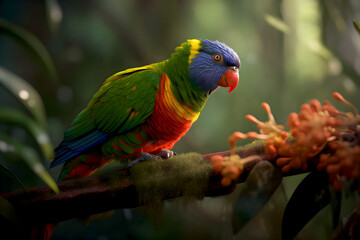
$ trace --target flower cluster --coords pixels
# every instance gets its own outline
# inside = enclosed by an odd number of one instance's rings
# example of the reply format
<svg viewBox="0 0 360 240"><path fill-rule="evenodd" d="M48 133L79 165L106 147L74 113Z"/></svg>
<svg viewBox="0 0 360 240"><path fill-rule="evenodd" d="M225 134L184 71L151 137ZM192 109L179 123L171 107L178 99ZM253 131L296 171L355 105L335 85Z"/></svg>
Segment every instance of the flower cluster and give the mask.
<svg viewBox="0 0 360 240"><path fill-rule="evenodd" d="M229 138L230 147L233 149L236 145L237 140L249 138L265 140L265 152L270 159L276 159L276 164L286 173L292 170L301 169L306 170L310 159L318 158L318 164L316 168L320 171L325 170L329 176L329 180L333 185L334 189L341 190L343 179L356 179L360 178L360 116L354 106L345 99L339 93L333 92L333 98L347 105L353 111L345 113L338 110L327 100L322 105L318 100L314 99L309 102L302 105L299 113L291 113L288 117L287 123L292 138L286 139L289 135L284 130L284 126L277 124L271 111L270 106L266 103L262 103L262 108L267 112L268 118L268 122L262 122L250 114L245 117L250 121L256 123L260 133L252 132L245 133L239 132L233 133ZM235 161L235 155L226 159L222 157L214 157L212 161L214 168L222 174L224 183L228 184L242 172L243 166L237 162L242 162L240 158Z"/></svg>
<svg viewBox="0 0 360 240"><path fill-rule="evenodd" d="M224 157L219 155L214 155L210 160L213 166L213 168L215 172L220 172L223 177L221 181L221 184L225 187L230 185L233 180L237 179L239 175L243 172L243 164L239 156L237 155L232 154L232 155Z"/></svg>
<svg viewBox="0 0 360 240"><path fill-rule="evenodd" d="M225 187L229 186L232 182L238 178L244 170L244 164L246 164L246 162L251 161L258 158L257 156L251 156L244 158L240 158L240 156L233 153L229 156L227 156L215 155L211 157L210 161L213 167L214 173L218 173L222 174L221 185Z"/></svg>
<svg viewBox="0 0 360 240"><path fill-rule="evenodd" d="M284 131L284 126L277 124L273 115L270 108L269 104L263 102L261 106L264 109L268 116L268 122L263 122L251 115L246 115L246 118L250 121L256 123L260 133L252 132L247 133L242 135L247 138L252 138L266 140L265 153L271 158L277 153L277 149L281 148L283 146L287 144L285 140L288 136L288 132ZM237 138L240 139L242 138ZM229 141L230 143L230 138Z"/></svg>
<svg viewBox="0 0 360 240"><path fill-rule="evenodd" d="M332 184L335 190L339 191L342 189L343 179L360 179L360 140L359 136L360 132L360 116L354 106L340 95L340 94L336 92L332 94L334 99L347 105L352 111L346 113L342 112L338 112L338 116L341 116L343 128L347 129L340 132L336 139L328 143L328 151L322 152L319 156L319 162L317 166L317 171L326 170L329 176L329 180Z"/></svg>
<svg viewBox="0 0 360 240"><path fill-rule="evenodd" d="M243 171L244 167L243 167L246 162L251 161L258 158L257 156L251 156L244 158L242 158L234 153L234 149L238 140L243 139L249 138L256 139L262 139L267 140L266 145L266 152L268 155L272 155L276 154L276 148L282 145L286 144L285 139L289 136L284 130L284 126L276 124L273 114L271 112L270 106L266 103L262 104L263 109L267 112L269 120L268 122L262 122L257 119L251 115L247 115L246 118L250 121L257 123L258 128L260 129L260 134L255 132L249 132L245 134L240 132L235 132L229 137L228 141L230 146L232 150L231 155L225 157L218 155L213 156L210 160L213 166L214 172L220 172L223 177L220 183L224 186L229 186L233 180L237 179Z"/></svg>
<svg viewBox="0 0 360 240"><path fill-rule="evenodd" d="M341 140L337 140L329 143L329 153L321 153L319 157L319 163L317 166L317 170L321 171L325 169L329 176L329 180L332 184L335 190L339 192L342 188L343 183L343 179L360 179L360 145L349 147L347 143Z"/></svg>
<svg viewBox="0 0 360 240"><path fill-rule="evenodd" d="M343 125L343 118L339 114L335 107L326 101L322 106L319 101L314 99L307 103L302 105L299 113L292 113L288 116L288 120L287 124L290 128L290 135L295 138L287 144L279 148L278 152L280 156L286 156L292 158L286 165L283 158L277 159L277 164L282 167L282 172L288 172L291 170L301 168L305 170L308 166L308 160L319 154L329 142L338 138Z"/></svg>

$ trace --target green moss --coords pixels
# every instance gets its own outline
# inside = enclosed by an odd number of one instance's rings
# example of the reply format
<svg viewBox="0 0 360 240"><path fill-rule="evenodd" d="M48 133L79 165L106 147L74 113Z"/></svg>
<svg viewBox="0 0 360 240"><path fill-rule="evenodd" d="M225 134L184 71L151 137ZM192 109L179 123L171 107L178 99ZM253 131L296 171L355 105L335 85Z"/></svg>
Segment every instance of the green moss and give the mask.
<svg viewBox="0 0 360 240"><path fill-rule="evenodd" d="M105 178L106 181L108 181L108 185L109 189L118 189L120 185L121 186L125 186L131 183L131 179L129 179L128 175L129 175L127 171L121 171L127 169L127 163L119 162L121 161L114 160L100 169L96 171L93 175L97 175L101 177L101 178Z"/></svg>
<svg viewBox="0 0 360 240"><path fill-rule="evenodd" d="M186 154L181 154L172 158L163 160L161 159L152 160L137 164L130 169L131 173L131 178L134 182L140 198L140 202L147 205L152 205L161 203L165 199L180 196L199 198L204 196L204 190L209 178L212 168L210 164L202 159L202 155L195 153L188 153Z"/></svg>
<svg viewBox="0 0 360 240"><path fill-rule="evenodd" d="M244 146L243 148L247 149L252 150L258 154L262 154L265 153L265 145L266 141L262 140L254 140L254 141Z"/></svg>
<svg viewBox="0 0 360 240"><path fill-rule="evenodd" d="M253 153L250 155L257 154L264 154L265 152L265 143L267 143L263 140L254 140L254 141L250 143L245 145L246 146L241 146L234 148L235 152L242 152L244 153L239 155L246 155L251 152Z"/></svg>

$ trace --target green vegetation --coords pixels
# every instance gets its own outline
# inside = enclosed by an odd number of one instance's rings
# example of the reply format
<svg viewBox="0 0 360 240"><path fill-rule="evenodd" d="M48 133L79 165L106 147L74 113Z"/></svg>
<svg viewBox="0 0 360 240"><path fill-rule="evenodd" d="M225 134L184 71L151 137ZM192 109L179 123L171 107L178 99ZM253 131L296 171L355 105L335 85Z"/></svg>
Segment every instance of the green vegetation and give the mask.
<svg viewBox="0 0 360 240"><path fill-rule="evenodd" d="M157 204L162 202L162 200L167 198L167 196L182 195L186 198L203 198L203 191L208 182L212 168L210 164L202 159L202 155L195 153L189 153L185 154L181 154L169 159L157 159L139 164L133 166L130 170L131 174L131 178L134 182L140 198L140 202L147 204Z"/></svg>

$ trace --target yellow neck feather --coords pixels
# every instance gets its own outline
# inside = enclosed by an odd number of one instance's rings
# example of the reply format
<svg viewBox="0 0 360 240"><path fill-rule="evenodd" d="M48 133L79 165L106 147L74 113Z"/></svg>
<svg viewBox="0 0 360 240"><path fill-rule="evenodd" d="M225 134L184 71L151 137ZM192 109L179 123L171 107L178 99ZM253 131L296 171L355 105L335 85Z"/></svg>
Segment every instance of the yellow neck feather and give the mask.
<svg viewBox="0 0 360 240"><path fill-rule="evenodd" d="M189 59L189 66L191 63L192 59L194 59L199 52L199 50L201 46L201 41L197 39L191 39L186 41L191 45Z"/></svg>

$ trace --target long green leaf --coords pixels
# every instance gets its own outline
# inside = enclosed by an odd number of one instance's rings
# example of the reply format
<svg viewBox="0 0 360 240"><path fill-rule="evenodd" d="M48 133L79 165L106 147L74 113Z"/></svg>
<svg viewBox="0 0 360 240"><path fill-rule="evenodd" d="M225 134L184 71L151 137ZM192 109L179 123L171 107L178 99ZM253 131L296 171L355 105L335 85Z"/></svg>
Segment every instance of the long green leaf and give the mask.
<svg viewBox="0 0 360 240"><path fill-rule="evenodd" d="M16 110L8 108L4 109L5 108L0 108L0 121L1 123L17 125L24 128L34 139L37 142L46 158L49 160L53 158L54 154L53 147L48 135L46 131L38 124L31 118Z"/></svg>
<svg viewBox="0 0 360 240"><path fill-rule="evenodd" d="M3 147L0 150L4 155L10 154L14 154L18 156L21 160L25 162L32 171L40 178L51 188L52 188L55 193L59 193L58 187L53 179L46 169L43 165L39 156L36 151L31 148L20 143L12 139L5 135L0 135L0 142Z"/></svg>
<svg viewBox="0 0 360 240"><path fill-rule="evenodd" d="M282 175L279 169L275 168L270 162L266 161L261 161L252 169L245 183L241 185L238 199L234 210L232 222L234 235L253 217L254 217L269 199L280 184L282 179Z"/></svg>
<svg viewBox="0 0 360 240"><path fill-rule="evenodd" d="M304 179L298 186L295 190L288 203L285 209L283 217L282 228L282 238L285 240L289 239L293 239L306 224L321 210L330 203L331 196L329 188L328 175L324 172L312 172L304 178Z"/></svg>
<svg viewBox="0 0 360 240"><path fill-rule="evenodd" d="M284 33L288 33L290 30L287 24L282 20L274 16L270 15L265 15L264 18L267 23L276 29Z"/></svg>
<svg viewBox="0 0 360 240"><path fill-rule="evenodd" d="M46 117L43 103L40 96L36 90L28 83L23 79L16 75L8 71L0 66L0 85L4 85L2 86L13 95L15 96L17 100L21 102L28 110L38 122L42 124L42 126L46 128Z"/></svg>
<svg viewBox="0 0 360 240"><path fill-rule="evenodd" d="M1 197L0 198L0 216L3 216L5 219L13 224L16 224L17 220L16 219L16 213L14 208L11 203L10 203L5 199Z"/></svg>
<svg viewBox="0 0 360 240"><path fill-rule="evenodd" d="M39 60L50 76L52 80L56 83L58 82L58 74L49 53L45 47L32 33L21 27L15 25L5 20L0 18L0 33L6 34L16 40L28 49L30 53L34 55Z"/></svg>
<svg viewBox="0 0 360 240"><path fill-rule="evenodd" d="M360 35L360 27L358 23L354 20L353 23L354 28L355 28L359 35Z"/></svg>
<svg viewBox="0 0 360 240"><path fill-rule="evenodd" d="M21 187L24 189L25 187L22 181L10 170L7 167L0 163L0 175L5 175L9 177L12 181L16 183ZM0 192L4 192L4 188L0 189ZM5 145L1 146L0 147L0 151L2 151L1 148L5 146ZM5 190L7 190L6 188Z"/></svg>

